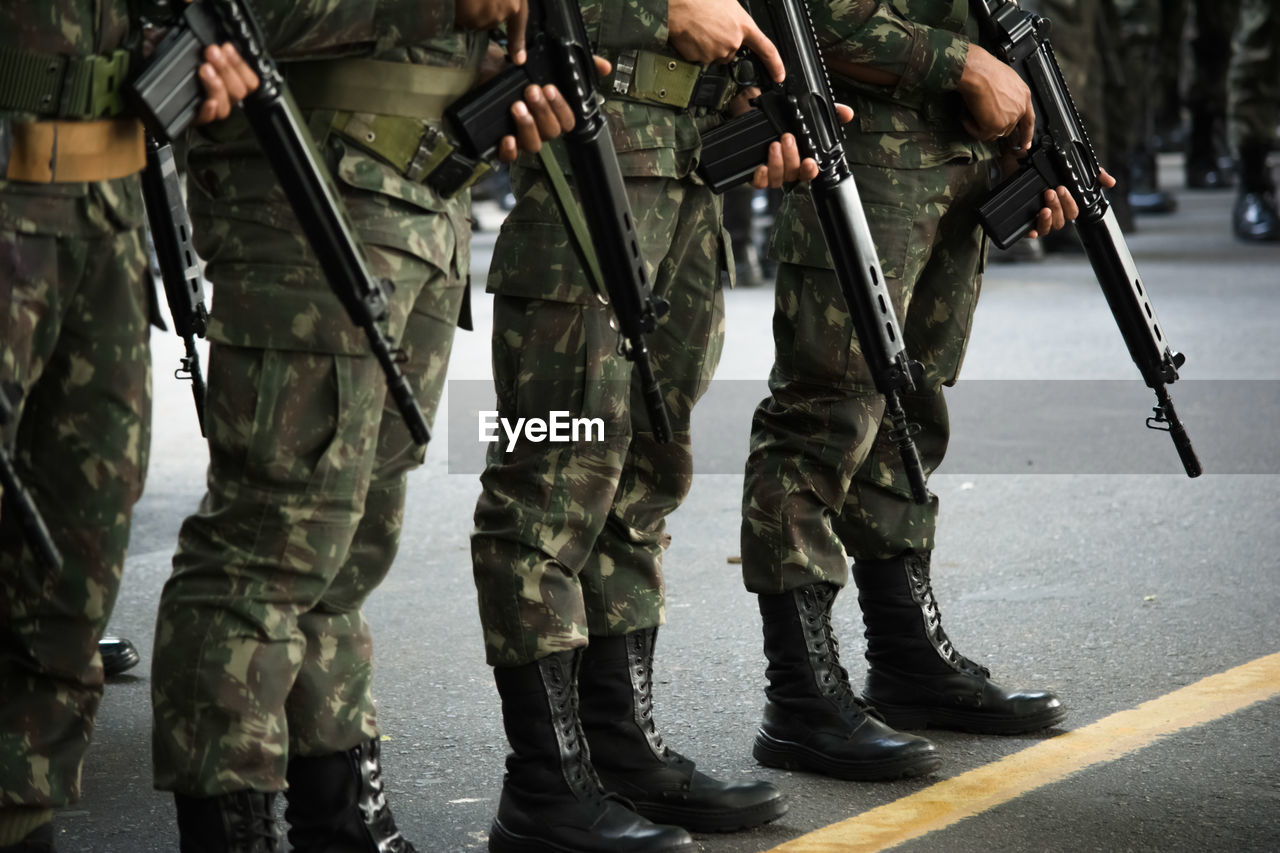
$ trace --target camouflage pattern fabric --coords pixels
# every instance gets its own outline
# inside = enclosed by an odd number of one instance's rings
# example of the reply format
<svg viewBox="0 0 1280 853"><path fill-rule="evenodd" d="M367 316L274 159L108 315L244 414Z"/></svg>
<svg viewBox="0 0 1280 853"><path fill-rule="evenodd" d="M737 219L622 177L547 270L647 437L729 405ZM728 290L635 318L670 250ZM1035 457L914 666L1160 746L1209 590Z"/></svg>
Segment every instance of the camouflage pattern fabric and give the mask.
<svg viewBox="0 0 1280 853"><path fill-rule="evenodd" d="M518 201L499 235L488 287L495 294L493 350L499 414L503 418L544 417L552 409L604 420L605 441L563 444L490 445L472 537L472 559L488 663L497 666L523 665L562 649L585 645L589 634L616 635L663 624L664 600L661 568L665 518L686 495L693 474L688 429L690 409L704 391L719 359L724 334L720 271L732 267L718 199L692 174L702 132L719 118L610 97L604 104L634 215L641 248L655 291L671 302L671 310L649 342L656 374L663 385L676 439L664 447L654 441L632 383L632 365L616 353L617 338L588 281L546 181L531 158L512 171ZM583 4L584 17L602 55L612 59L627 47L667 51L665 4L651 0L592 0Z"/></svg>
<svg viewBox="0 0 1280 853"><path fill-rule="evenodd" d="M18 473L32 492L64 561L60 573L40 566L25 544L17 517L0 512L0 796L0 809L64 807L79 798L81 766L104 685L97 643L106 627L120 585L132 508L141 493L148 460L151 392L144 217L137 177L92 183L36 184L0 181L0 382L15 383L25 395L18 417L0 436L13 452ZM0 5L0 46L79 56L115 48L127 32L127 14L124 2L89 3L84 0L56 0L48 3Z"/></svg>
<svg viewBox="0 0 1280 853"><path fill-rule="evenodd" d="M0 521L0 763L0 807L19 805L65 806L79 797L80 768L102 692L103 674L96 644L104 632L120 585L132 510L143 489L150 435L150 363L145 242L141 226L141 200L136 177L97 184L34 185L0 182L0 381L17 383L24 391L24 405L16 429L11 425L2 439L15 450L15 465L40 509L64 561L58 574L39 565L26 545L16 517L6 513Z"/></svg>
<svg viewBox="0 0 1280 853"><path fill-rule="evenodd" d="M1280 115L1280 50L1280 11L1275 0L1241 0L1239 21L1232 46L1232 57L1228 74L1228 130L1233 150L1239 152L1242 146L1253 145L1274 146Z"/></svg>
<svg viewBox="0 0 1280 853"><path fill-rule="evenodd" d="M424 458L387 395L381 370L327 285L263 157L243 126L231 121L199 135L188 156L190 200L197 243L213 286L207 422L211 457L206 496L181 529L173 571L160 602L153 664L155 786L190 795L283 790L289 755L317 756L345 750L376 735L370 631L359 608L391 568L402 527L406 474ZM467 194L446 202L424 185L410 183L370 155L330 137L324 149L374 273L395 283L387 331L407 355L403 368L429 421L438 407L455 327L462 309L469 267ZM477 62L484 45L478 38L458 36L376 50L371 58L458 67ZM333 39L314 35L314 44L334 48Z"/></svg>
<svg viewBox="0 0 1280 853"><path fill-rule="evenodd" d="M847 584L848 558L885 559L909 549L931 550L938 503L935 495L925 507L913 504L898 455L880 428L884 405L868 375L807 193L792 192L780 210L768 251L779 260L774 321L775 363L770 375L771 396L758 405L753 421L743 500L742 551L744 583L754 593L776 593L818 581ZM917 393L903 396L908 417L923 428L917 440L927 474L940 464L949 436L942 386L957 380L979 290L985 244L972 210L990 185L991 149L956 134L946 91L921 91L919 108L903 122L914 130L889 129L868 134L855 125L845 129L845 142L910 356L922 362L926 373ZM922 0L890 4L905 20L966 31L968 22L952 18L953 3ZM855 3L832 4L836 23L875 42L874 17ZM953 145L958 156L939 164L934 157ZM911 113L904 104L889 102L891 110ZM924 44L954 42L937 36Z"/></svg>
<svg viewBox="0 0 1280 853"><path fill-rule="evenodd" d="M706 390L719 359L723 338L723 301L718 282L723 263L719 199L706 189L675 178L632 178L626 183L642 251L656 292L671 303L671 311L648 339L655 373L662 384L675 438L669 445L656 443L634 385L632 363L617 353L617 333L610 328L611 310L596 301L561 299L568 270L544 285L553 295L544 299L525 295L540 283L529 271L563 270L533 255L564 258L581 278L546 180L527 170L512 170L519 201L498 239L490 282L495 288L493 359L499 416L512 422L521 417L547 417L552 410L604 421L604 439L560 444L519 442L510 451L506 442L490 444L472 539L472 556L488 662L495 666L523 665L560 650L586 645L588 634L616 635L665 623L662 558L665 517L677 507L691 485L692 465L689 425L693 405Z"/></svg>
<svg viewBox="0 0 1280 853"><path fill-rule="evenodd" d="M1188 76L1185 88L1185 104L1190 113L1212 116L1215 122L1225 120L1227 99L1226 80L1231 54L1230 42L1239 14L1240 0L1163 0L1162 7L1161 43L1157 58L1161 83L1170 89L1173 104L1179 101L1178 81L1185 71ZM1185 64L1182 50L1189 9L1194 9L1194 35L1190 41L1191 61Z"/></svg>

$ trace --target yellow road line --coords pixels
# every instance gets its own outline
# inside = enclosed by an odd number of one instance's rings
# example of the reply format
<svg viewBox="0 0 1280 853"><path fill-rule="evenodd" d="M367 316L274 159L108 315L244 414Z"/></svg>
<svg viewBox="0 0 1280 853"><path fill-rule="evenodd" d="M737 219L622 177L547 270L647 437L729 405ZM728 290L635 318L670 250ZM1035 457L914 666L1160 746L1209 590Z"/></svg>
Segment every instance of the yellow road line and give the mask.
<svg viewBox="0 0 1280 853"><path fill-rule="evenodd" d="M984 766L940 782L914 794L782 844L767 853L866 853L890 848L995 807L1089 767L1114 760L1145 747L1170 734L1218 719L1280 694L1280 653L1273 654L1205 679L1134 708L1117 713Z"/></svg>

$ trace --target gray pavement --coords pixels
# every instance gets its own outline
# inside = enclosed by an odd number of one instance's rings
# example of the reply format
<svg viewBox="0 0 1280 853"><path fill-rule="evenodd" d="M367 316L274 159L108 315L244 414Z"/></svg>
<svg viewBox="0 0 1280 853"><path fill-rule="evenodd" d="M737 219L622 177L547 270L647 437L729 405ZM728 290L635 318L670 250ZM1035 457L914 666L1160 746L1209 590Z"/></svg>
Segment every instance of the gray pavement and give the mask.
<svg viewBox="0 0 1280 853"><path fill-rule="evenodd" d="M1137 377L1086 265L1080 257L989 269L957 404L967 384L982 390L957 428L951 458L930 484L943 502L935 583L949 632L961 651L990 667L1002 683L1054 689L1071 709L1063 729L1009 739L931 732L946 760L937 777L883 784L857 784L758 768L749 756L764 682L758 618L734 565L749 402L762 394L770 357L771 295L764 289L728 293L728 341L720 371L727 400L699 411L696 441L700 474L685 505L670 519L669 620L658 645L657 719L669 742L715 775L772 779L787 791L792 810L775 824L747 834L699 837L705 853L757 852L886 803L1243 663L1280 651L1275 614L1280 608L1280 475L1273 438L1280 398L1280 247L1242 246L1228 234L1229 192L1182 192L1174 216L1142 219L1131 244L1171 341L1189 357L1174 399L1191 401L1183 412L1208 472L1196 481L1183 477L1168 438L1141 428L1150 404L1142 387L1108 396ZM413 475L404 541L395 571L367 607L378 650L377 687L390 798L400 826L422 851L483 850L501 779L505 746L489 670L484 663L469 567L467 534L478 485L459 443L442 415L429 462ZM1280 699L1271 699L1074 775L903 846L911 851L1280 850ZM176 339L156 336L156 438L150 480L137 514L125 584L110 628L138 642L144 665L109 684L84 774L85 799L57 816L60 850L112 853L177 850L170 799L150 789L148 675L154 609L181 520L200 497L205 457L185 387L168 377L180 354ZM483 381L488 375L487 328L459 335L450 379ZM845 661L860 679L862 642L855 598L845 594L835 608ZM982 412L999 405L1003 422L1025 408L1035 409L1014 429L984 430ZM491 230L476 239L477 262L483 268L492 244ZM476 318L487 321L487 299L477 286ZM1091 389L1106 400L1106 418L1093 411ZM1105 456L1114 441L1133 449Z"/></svg>

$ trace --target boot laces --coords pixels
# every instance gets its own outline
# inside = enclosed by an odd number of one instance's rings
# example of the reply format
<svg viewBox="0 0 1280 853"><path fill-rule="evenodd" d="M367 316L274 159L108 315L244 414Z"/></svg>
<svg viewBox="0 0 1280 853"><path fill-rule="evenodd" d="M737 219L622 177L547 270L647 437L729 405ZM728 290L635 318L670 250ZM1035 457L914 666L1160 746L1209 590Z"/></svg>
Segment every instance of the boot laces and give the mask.
<svg viewBox="0 0 1280 853"><path fill-rule="evenodd" d="M660 760L667 760L672 753L665 744L654 719L652 655L643 647L644 641L639 632L634 632L634 636L628 636L627 648L636 707L637 721L651 749Z"/></svg>
<svg viewBox="0 0 1280 853"><path fill-rule="evenodd" d="M836 703L841 710L852 713L875 713L869 704L862 699L852 688L847 671L840 662L839 651L839 642L831 622L831 611L835 596L835 587L820 587L816 586L804 586L801 601L801 617L806 637L806 644L817 666L819 685L823 692Z"/></svg>
<svg viewBox="0 0 1280 853"><path fill-rule="evenodd" d="M939 605L932 590L927 561L914 554L905 560L912 598L920 606L925 622L926 634L940 654L949 665L960 671L987 678L991 675L989 670L961 654L956 649L943 628Z"/></svg>
<svg viewBox="0 0 1280 853"><path fill-rule="evenodd" d="M373 838L379 853L411 853L414 849L399 831L386 799L378 744L377 740L373 740L366 747L357 747L357 767L363 790L357 804L365 824Z"/></svg>
<svg viewBox="0 0 1280 853"><path fill-rule="evenodd" d="M576 693L571 679L567 679L561 667L551 667L544 671L551 707L553 725L567 761L563 762L563 770L566 782L573 793L585 801L594 803L607 798L604 787L591 763L577 708Z"/></svg>
<svg viewBox="0 0 1280 853"><path fill-rule="evenodd" d="M232 834L232 843L247 853L276 853L280 850L279 841L272 805L272 798L249 792L245 792L245 802L247 806L243 811L244 820L231 822Z"/></svg>

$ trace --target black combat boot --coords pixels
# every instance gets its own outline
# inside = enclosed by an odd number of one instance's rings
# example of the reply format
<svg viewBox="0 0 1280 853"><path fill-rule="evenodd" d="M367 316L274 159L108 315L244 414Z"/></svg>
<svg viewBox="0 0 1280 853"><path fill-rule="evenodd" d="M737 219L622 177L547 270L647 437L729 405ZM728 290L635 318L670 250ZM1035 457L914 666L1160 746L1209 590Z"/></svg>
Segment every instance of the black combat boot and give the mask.
<svg viewBox="0 0 1280 853"><path fill-rule="evenodd" d="M56 853L54 845L54 830L51 820L46 821L26 834L21 840L11 844L0 845L0 853Z"/></svg>
<svg viewBox="0 0 1280 853"><path fill-rule="evenodd" d="M1239 239L1250 242L1269 242L1280 241L1280 212L1277 207L1276 185L1272 179L1267 165L1268 145L1251 144L1242 147L1240 151L1240 186L1233 213L1233 231Z"/></svg>
<svg viewBox="0 0 1280 853"><path fill-rule="evenodd" d="M174 794L180 840L180 853L282 853L282 847L274 816L275 793L262 793L251 791L239 791L233 793L209 797L196 797Z"/></svg>
<svg viewBox="0 0 1280 853"><path fill-rule="evenodd" d="M652 674L656 627L613 637L593 636L583 655L579 685L581 721L595 768L606 789L629 800L638 813L655 822L676 825L693 832L723 832L749 828L774 820L786 812L787 806L776 786L764 781L724 783L696 770L694 762L665 746L653 718Z"/></svg>
<svg viewBox="0 0 1280 853"><path fill-rule="evenodd" d="M782 594L759 595L767 669L766 702L762 722L753 747L753 756L765 766L803 770L849 780L880 780L925 774L937 769L942 763L933 744L923 738L894 731L854 693L838 655L838 642L831 627L831 611L838 589L828 582L802 586Z"/></svg>
<svg viewBox="0 0 1280 853"><path fill-rule="evenodd" d="M1140 150L1130 153L1130 176L1131 180L1128 196L1129 205L1135 214L1162 214L1175 212L1177 208L1177 200L1173 195L1158 186L1158 169L1154 152L1147 150Z"/></svg>
<svg viewBox="0 0 1280 853"><path fill-rule="evenodd" d="M317 757L291 758L288 763L285 819L289 824L288 839L295 853L415 853L415 848L399 833L384 794L378 740L374 738L348 750Z"/></svg>
<svg viewBox="0 0 1280 853"><path fill-rule="evenodd" d="M511 747L497 815L490 833L489 850L498 853L696 853L697 847L684 829L655 824L633 811L604 790L590 760L579 717L577 683L582 650L556 652L529 665L495 668L494 675L502 703L504 727Z"/></svg>
<svg viewBox="0 0 1280 853"><path fill-rule="evenodd" d="M121 674L136 666L140 661L140 657L134 645L127 638L112 637L108 636L101 639L98 646L103 666L105 676L110 677Z"/></svg>
<svg viewBox="0 0 1280 853"><path fill-rule="evenodd" d="M908 552L890 560L857 560L853 572L866 627L868 671L864 697L895 727L910 729L933 727L993 734L1015 734L1042 729L1059 723L1067 713L1056 696L1047 692L1009 692L992 682L989 671L957 653L942 627L940 614L930 583L930 552Z"/></svg>
<svg viewBox="0 0 1280 853"><path fill-rule="evenodd" d="M1220 189L1234 185L1234 173L1228 162L1224 163L1219 154L1217 129L1221 126L1221 117L1205 111L1196 111L1192 114L1185 161L1185 184L1190 189Z"/></svg>

